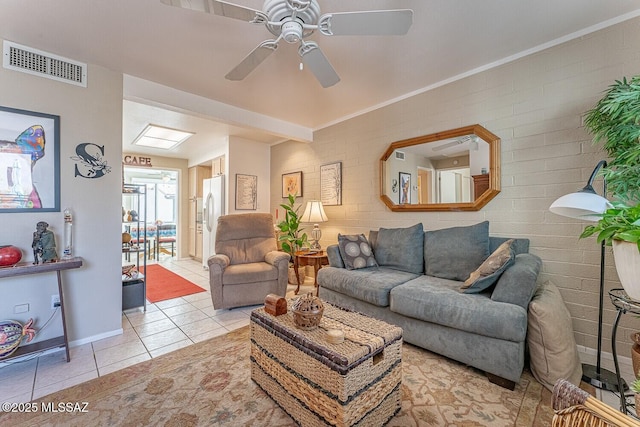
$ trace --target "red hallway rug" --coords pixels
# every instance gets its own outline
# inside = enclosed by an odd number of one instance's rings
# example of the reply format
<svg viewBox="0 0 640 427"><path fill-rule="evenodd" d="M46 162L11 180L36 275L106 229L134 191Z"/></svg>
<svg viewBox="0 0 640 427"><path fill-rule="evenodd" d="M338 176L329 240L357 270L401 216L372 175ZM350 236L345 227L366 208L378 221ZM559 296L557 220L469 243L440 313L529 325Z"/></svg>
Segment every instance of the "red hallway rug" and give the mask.
<svg viewBox="0 0 640 427"><path fill-rule="evenodd" d="M146 294L147 300L153 303L206 291L203 288L189 281L159 265L153 264L146 267Z"/></svg>

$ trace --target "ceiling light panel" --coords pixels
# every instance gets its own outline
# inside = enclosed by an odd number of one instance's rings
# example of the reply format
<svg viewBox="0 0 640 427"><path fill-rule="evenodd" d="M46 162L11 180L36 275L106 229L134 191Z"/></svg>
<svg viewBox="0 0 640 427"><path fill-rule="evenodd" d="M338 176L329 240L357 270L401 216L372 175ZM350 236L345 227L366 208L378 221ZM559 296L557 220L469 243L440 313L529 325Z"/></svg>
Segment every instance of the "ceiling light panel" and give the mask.
<svg viewBox="0 0 640 427"><path fill-rule="evenodd" d="M136 145L149 147L168 150L178 145L186 140L195 133L191 132L183 131L150 124L143 130L133 142Z"/></svg>

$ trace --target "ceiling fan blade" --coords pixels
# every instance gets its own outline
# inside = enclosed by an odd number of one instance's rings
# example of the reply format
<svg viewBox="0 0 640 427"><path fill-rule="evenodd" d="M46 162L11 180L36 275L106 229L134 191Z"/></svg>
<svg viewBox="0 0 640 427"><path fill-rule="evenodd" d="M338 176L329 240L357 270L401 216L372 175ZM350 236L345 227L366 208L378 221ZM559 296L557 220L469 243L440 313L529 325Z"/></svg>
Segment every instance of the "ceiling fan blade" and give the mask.
<svg viewBox="0 0 640 427"><path fill-rule="evenodd" d="M319 21L319 29L322 34L329 35L403 35L407 33L412 24L413 15L413 11L409 9L401 9L399 10L366 11L354 12L334 13L323 15Z"/></svg>
<svg viewBox="0 0 640 427"><path fill-rule="evenodd" d="M432 148L432 151L438 151L453 147L459 145L463 144L467 142L471 141L471 137L468 135L466 135L460 138L438 146Z"/></svg>
<svg viewBox="0 0 640 427"><path fill-rule="evenodd" d="M225 76L226 79L236 81L242 80L246 77L266 59L270 55L277 49L277 43L273 40L268 40L263 42L248 55L232 70Z"/></svg>
<svg viewBox="0 0 640 427"><path fill-rule="evenodd" d="M340 79L335 70L329 62L316 43L312 42L307 42L299 47L299 53L305 66L309 68L323 87L324 88L330 87L338 83Z"/></svg>
<svg viewBox="0 0 640 427"><path fill-rule="evenodd" d="M223 16L248 22L254 21L261 12L257 10L242 6L218 0L207 0L212 4L213 12L217 15Z"/></svg>
<svg viewBox="0 0 640 427"><path fill-rule="evenodd" d="M217 0L160 0L163 4L201 12L210 13L217 15L240 20L247 22L252 22L261 12L257 10L234 4Z"/></svg>

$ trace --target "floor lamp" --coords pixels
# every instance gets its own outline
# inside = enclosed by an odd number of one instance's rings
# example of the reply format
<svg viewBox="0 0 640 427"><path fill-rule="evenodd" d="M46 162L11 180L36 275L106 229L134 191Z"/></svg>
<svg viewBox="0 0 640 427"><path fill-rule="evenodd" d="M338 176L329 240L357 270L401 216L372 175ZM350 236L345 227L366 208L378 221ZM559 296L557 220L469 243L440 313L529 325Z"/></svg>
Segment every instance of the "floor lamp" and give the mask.
<svg viewBox="0 0 640 427"><path fill-rule="evenodd" d="M607 165L606 161L602 160L595 167L585 187L580 191L563 196L558 199L550 206L549 211L562 216L590 221L598 221L602 213L611 205L605 197L606 193L606 180L603 180L603 196L598 195L593 188L592 184L599 170ZM604 277L605 255L604 240L601 245L599 289L599 307L597 346L597 365L582 364L583 374L582 380L598 388L614 392L618 392L618 384L616 374L608 370L601 368L602 335L603 321ZM625 383L623 388L627 388Z"/></svg>

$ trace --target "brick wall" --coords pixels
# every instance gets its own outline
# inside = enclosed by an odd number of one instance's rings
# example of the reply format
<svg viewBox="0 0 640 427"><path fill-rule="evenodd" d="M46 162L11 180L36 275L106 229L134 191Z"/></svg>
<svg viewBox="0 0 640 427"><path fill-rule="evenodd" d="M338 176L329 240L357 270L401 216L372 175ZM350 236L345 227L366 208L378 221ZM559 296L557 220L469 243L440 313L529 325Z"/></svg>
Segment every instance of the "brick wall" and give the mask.
<svg viewBox="0 0 640 427"><path fill-rule="evenodd" d="M336 242L338 233L367 233L369 229L412 225L421 221L425 229L435 229L490 220L490 234L531 238L531 251L544 259L540 281L551 280L559 287L573 318L573 324L577 345L596 348L599 259L599 248L594 239L579 240L578 236L586 223L557 216L548 211L548 206L559 196L582 188L603 154L582 127L582 116L601 97L602 93L614 80L640 73L640 19L634 19L415 96L317 131L311 144L290 141L272 147L271 204L273 213L281 202L280 174L300 170L304 173L304 197L297 199L301 202L320 196L319 169L322 164L343 161L343 205L324 208L331 221L322 225L324 246ZM502 192L480 212L395 213L388 210L379 199L379 159L390 142L475 123L479 123L502 139ZM619 354L629 357L629 334L640 327L640 320L627 314L618 329ZM605 303L603 351L610 351L610 335L615 311L606 296ZM608 249L606 264L606 289L620 287L611 254Z"/></svg>

